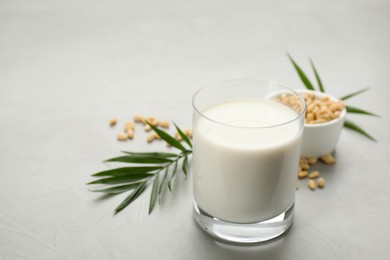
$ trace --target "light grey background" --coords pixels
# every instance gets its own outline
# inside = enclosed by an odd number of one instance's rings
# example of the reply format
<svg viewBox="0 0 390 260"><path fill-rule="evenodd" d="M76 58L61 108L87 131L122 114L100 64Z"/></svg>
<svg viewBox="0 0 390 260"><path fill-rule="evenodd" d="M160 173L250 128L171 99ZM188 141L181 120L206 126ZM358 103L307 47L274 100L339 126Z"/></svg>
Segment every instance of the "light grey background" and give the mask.
<svg viewBox="0 0 390 260"><path fill-rule="evenodd" d="M93 1L37 1L1 0L0 8L0 259L317 259L387 259L390 254L390 227L389 134L390 2L377 0L339 1L256 1L252 0L222 1L137 1L133 0ZM348 103L381 114L381 118L349 116L379 140L377 144L344 129L337 149L337 165L320 168L328 184L325 189L312 192L302 183L297 195L295 222L288 234L269 243L251 247L230 246L216 242L196 227L191 217L192 203L191 177L186 181L182 178L158 208L148 217L149 190L137 201L117 216L112 216L114 208L126 195L106 199L89 191L85 183L92 180L90 174L113 166L102 164L103 159L118 155L120 150L146 151L167 149L162 143L146 144L144 133L138 128L135 141L122 143L114 139L121 126L112 129L106 124L109 118L116 117L122 122L136 113L174 120L182 127L191 127L191 96L202 84L232 78L266 78L297 88L303 87L286 56L289 51L305 70L309 71L308 57L313 58L329 93L340 96L367 86L371 87L370 91L353 99Z"/></svg>

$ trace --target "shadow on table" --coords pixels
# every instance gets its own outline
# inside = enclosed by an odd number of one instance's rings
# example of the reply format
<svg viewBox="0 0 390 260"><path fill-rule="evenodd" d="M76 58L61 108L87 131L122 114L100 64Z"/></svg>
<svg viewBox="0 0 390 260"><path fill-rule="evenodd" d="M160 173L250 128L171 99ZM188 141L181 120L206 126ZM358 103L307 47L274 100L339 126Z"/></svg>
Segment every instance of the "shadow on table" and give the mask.
<svg viewBox="0 0 390 260"><path fill-rule="evenodd" d="M215 246L213 252L213 258L218 259L271 259L275 260L280 259L285 259L288 252L284 252L286 245L290 243L289 237L289 233L294 232L294 224L281 236L265 242L258 243L245 245L246 244L242 244L232 243L217 239L209 235L205 232L195 223L193 224L197 226L197 232L202 234L198 234L202 239L203 243L210 243L210 244L205 247L210 247L211 242Z"/></svg>

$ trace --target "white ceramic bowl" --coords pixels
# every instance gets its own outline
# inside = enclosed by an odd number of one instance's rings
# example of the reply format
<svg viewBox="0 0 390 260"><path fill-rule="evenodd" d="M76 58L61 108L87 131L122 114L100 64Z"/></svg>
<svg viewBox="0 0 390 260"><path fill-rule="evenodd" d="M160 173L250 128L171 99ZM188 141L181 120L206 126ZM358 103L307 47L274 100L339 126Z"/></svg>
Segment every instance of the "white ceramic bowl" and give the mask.
<svg viewBox="0 0 390 260"><path fill-rule="evenodd" d="M304 124L303 138L302 143L301 156L306 157L319 157L326 154L333 152L339 139L344 122L346 113L345 107L341 112L339 117L330 121L324 123L316 124ZM302 93L311 93L318 97L328 96L332 100L337 101L338 99L328 94L320 92L307 90L298 90L297 92Z"/></svg>

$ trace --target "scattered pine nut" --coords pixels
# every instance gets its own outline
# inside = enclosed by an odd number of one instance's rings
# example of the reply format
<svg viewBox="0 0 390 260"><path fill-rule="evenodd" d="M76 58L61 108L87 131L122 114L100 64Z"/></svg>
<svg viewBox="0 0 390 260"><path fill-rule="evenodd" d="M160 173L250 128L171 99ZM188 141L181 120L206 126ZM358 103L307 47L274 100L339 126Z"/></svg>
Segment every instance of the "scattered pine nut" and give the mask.
<svg viewBox="0 0 390 260"><path fill-rule="evenodd" d="M144 121L144 119L139 115L134 115L133 117L135 122L138 123L143 123Z"/></svg>
<svg viewBox="0 0 390 260"><path fill-rule="evenodd" d="M308 184L308 187L312 190L314 191L316 187L316 185L314 181L310 179L307 184Z"/></svg>
<svg viewBox="0 0 390 260"><path fill-rule="evenodd" d="M313 157L309 157L311 158L307 158L307 160L310 165L313 165L318 161L317 158Z"/></svg>
<svg viewBox="0 0 390 260"><path fill-rule="evenodd" d="M154 133L150 133L152 134L147 135L147 143L151 143L155 138L155 137Z"/></svg>
<svg viewBox="0 0 390 260"><path fill-rule="evenodd" d="M121 141L125 141L129 138L128 137L126 134L122 133L118 133L116 137L117 137L117 140Z"/></svg>
<svg viewBox="0 0 390 260"><path fill-rule="evenodd" d="M298 177L301 179L306 178L308 176L308 172L306 171L301 171L298 173Z"/></svg>
<svg viewBox="0 0 390 260"><path fill-rule="evenodd" d="M184 132L184 134L190 138L192 138L192 129L185 129Z"/></svg>
<svg viewBox="0 0 390 260"><path fill-rule="evenodd" d="M169 128L170 124L168 121L161 121L159 124L160 127L165 128Z"/></svg>
<svg viewBox="0 0 390 260"><path fill-rule="evenodd" d="M319 177L320 174L319 171L315 171L311 172L308 176L310 179L314 179Z"/></svg>
<svg viewBox="0 0 390 260"><path fill-rule="evenodd" d="M317 185L319 188L323 188L325 185L325 181L322 177L317 180Z"/></svg>
<svg viewBox="0 0 390 260"><path fill-rule="evenodd" d="M144 130L147 132L149 132L151 129L150 125L146 124L144 126Z"/></svg>
<svg viewBox="0 0 390 260"><path fill-rule="evenodd" d="M319 159L326 164L334 164L336 161L335 157L334 157L330 154L328 154L323 156Z"/></svg>
<svg viewBox="0 0 390 260"><path fill-rule="evenodd" d="M175 135L174 133L176 140L181 141L182 141L182 139L181 135L177 132L175 132Z"/></svg>
<svg viewBox="0 0 390 260"><path fill-rule="evenodd" d="M156 119L154 119L149 123L154 126L158 126L159 124L159 120L155 118Z"/></svg>
<svg viewBox="0 0 390 260"><path fill-rule="evenodd" d="M124 130L126 131L130 129L134 129L133 130L135 129L135 125L131 122L130 121L126 121L124 124Z"/></svg>
<svg viewBox="0 0 390 260"><path fill-rule="evenodd" d="M309 173L308 169L319 161L325 162L323 163L327 164L331 164L336 162L336 160L334 156L330 154L328 154L319 158L311 157L307 158L303 157L300 158L297 174L298 174L298 179L304 179L308 177L309 178L307 186L312 190L314 190L318 187L319 188L324 188L325 184L325 181L323 177L320 177L320 172L316 170Z"/></svg>
<svg viewBox="0 0 390 260"><path fill-rule="evenodd" d="M145 118L139 115L134 115L133 118L135 123L144 123L144 129L147 133L152 129L151 125L154 126L158 126L162 128L169 128L171 124L167 121L159 121L156 117L152 116ZM135 130L135 124L129 121L125 121L124 126L123 124L124 133L118 133L116 136L118 141L125 141L129 139L133 139ZM160 140L161 138L156 132L148 134L146 139L147 143L151 143L155 140ZM192 138L192 129L186 129L182 132L189 137ZM113 118L109 120L109 126L113 126L118 123L116 118ZM183 139L177 131L174 135L177 140L181 141ZM171 144L166 143L167 147L171 147Z"/></svg>
<svg viewBox="0 0 390 260"><path fill-rule="evenodd" d="M134 137L134 130L130 128L131 129L129 129L126 131L128 139L133 139Z"/></svg>
<svg viewBox="0 0 390 260"><path fill-rule="evenodd" d="M155 116L150 116L146 118L146 121L150 122L157 119L156 118Z"/></svg>
<svg viewBox="0 0 390 260"><path fill-rule="evenodd" d="M144 122L146 125L146 122L154 126L157 126L159 124L159 120L155 117L154 116L150 116L146 118Z"/></svg>
<svg viewBox="0 0 390 260"><path fill-rule="evenodd" d="M113 118L109 120L109 125L111 126L115 126L117 122L117 119L115 118Z"/></svg>
<svg viewBox="0 0 390 260"><path fill-rule="evenodd" d="M308 170L309 168L310 167L308 162L307 159L303 158L301 158L300 161L300 167L304 170Z"/></svg>

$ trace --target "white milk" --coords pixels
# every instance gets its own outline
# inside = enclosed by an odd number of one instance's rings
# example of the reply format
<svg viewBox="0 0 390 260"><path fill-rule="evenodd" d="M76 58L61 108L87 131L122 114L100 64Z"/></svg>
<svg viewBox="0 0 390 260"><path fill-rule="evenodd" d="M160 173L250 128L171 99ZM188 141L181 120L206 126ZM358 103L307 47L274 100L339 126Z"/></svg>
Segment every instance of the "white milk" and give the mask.
<svg viewBox="0 0 390 260"><path fill-rule="evenodd" d="M239 223L249 223L263 221L274 217L285 211L294 203L297 171L300 151L300 141L302 133L297 117L297 113L289 108L273 101L256 99L234 99L214 105L201 112L205 117L228 125L219 124L200 116L194 116L194 158L193 162L194 186L194 196L199 208L209 214L222 220ZM276 127L268 127L290 121L294 120L293 122Z"/></svg>

